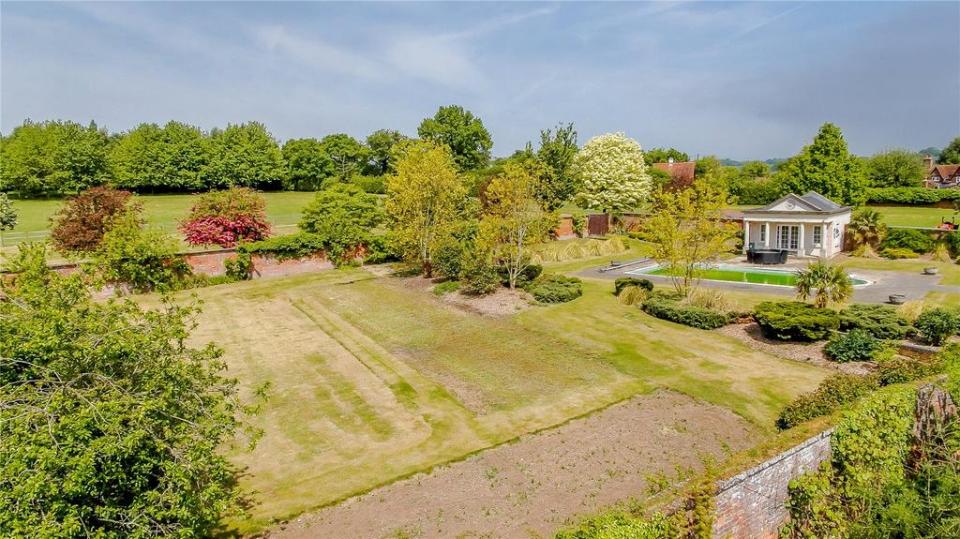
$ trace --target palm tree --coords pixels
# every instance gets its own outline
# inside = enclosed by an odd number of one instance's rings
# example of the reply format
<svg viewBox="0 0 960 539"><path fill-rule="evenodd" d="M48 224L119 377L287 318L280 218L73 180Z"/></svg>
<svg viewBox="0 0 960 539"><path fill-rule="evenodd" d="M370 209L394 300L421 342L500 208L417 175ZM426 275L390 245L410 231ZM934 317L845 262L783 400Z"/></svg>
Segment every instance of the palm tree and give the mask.
<svg viewBox="0 0 960 539"><path fill-rule="evenodd" d="M850 222L847 226L852 233L852 238L853 246L859 250L862 250L868 247L875 248L883 239L886 235L887 227L882 221L882 216L877 210L864 207L855 211Z"/></svg>
<svg viewBox="0 0 960 539"><path fill-rule="evenodd" d="M851 297L853 291L852 282L842 267L831 265L823 261L819 261L811 264L806 268L798 271L795 287L798 299L805 301L812 295L815 306L821 308L825 308L829 302L842 303Z"/></svg>

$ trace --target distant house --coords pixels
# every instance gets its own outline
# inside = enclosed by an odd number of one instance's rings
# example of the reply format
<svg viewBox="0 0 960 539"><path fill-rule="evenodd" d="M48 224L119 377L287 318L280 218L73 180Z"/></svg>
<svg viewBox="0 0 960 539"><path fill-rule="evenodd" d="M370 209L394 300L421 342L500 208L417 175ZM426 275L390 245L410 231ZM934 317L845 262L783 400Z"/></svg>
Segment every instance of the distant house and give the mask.
<svg viewBox="0 0 960 539"><path fill-rule="evenodd" d="M676 162L671 157L668 162L662 163L654 163L652 166L669 174L671 178L669 188L674 190L689 187L694 182L696 161Z"/></svg>
<svg viewBox="0 0 960 539"><path fill-rule="evenodd" d="M811 257L830 258L842 251L845 229L851 218L851 207L842 206L815 192L809 192L801 196L789 194L766 206L743 210L744 251L760 249L782 249L797 257Z"/></svg>
<svg viewBox="0 0 960 539"><path fill-rule="evenodd" d="M927 170L927 177L924 182L925 187L938 189L945 188L955 188L960 186L960 165L954 164L934 164L931 156L925 156L924 160Z"/></svg>

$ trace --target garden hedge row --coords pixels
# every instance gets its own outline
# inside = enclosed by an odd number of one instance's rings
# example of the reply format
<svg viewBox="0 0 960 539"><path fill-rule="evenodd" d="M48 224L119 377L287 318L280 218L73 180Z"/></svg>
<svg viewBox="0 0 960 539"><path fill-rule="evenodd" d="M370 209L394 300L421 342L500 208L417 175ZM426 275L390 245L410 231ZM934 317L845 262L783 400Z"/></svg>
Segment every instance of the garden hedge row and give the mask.
<svg viewBox="0 0 960 539"><path fill-rule="evenodd" d="M655 317L693 327L708 330L725 326L732 321L733 315L714 311L700 307L681 304L678 298L662 295L654 295L645 301L642 306L643 311Z"/></svg>
<svg viewBox="0 0 960 539"><path fill-rule="evenodd" d="M867 203L872 204L928 205L944 201L960 201L960 190L952 189L931 189L919 187L893 187L889 188L870 188L866 189Z"/></svg>

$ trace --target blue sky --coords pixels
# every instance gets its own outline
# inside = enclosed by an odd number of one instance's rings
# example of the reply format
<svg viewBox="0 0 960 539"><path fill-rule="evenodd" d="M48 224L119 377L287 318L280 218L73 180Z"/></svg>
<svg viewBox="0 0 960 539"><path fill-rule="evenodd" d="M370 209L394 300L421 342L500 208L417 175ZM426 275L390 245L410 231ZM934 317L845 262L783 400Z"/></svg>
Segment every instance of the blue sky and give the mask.
<svg viewBox="0 0 960 539"><path fill-rule="evenodd" d="M93 120L117 132L142 122L186 121L206 128L250 120L262 120L279 140L344 132L360 137L382 127L415 134L417 124L443 104L459 103L481 117L494 137L494 155L506 155L558 121L574 121L583 141L596 134L622 130L646 147L673 146L693 154L714 154L743 160L791 155L810 140L822 122L831 121L842 127L852 150L866 155L885 148L943 146L960 131L960 2L746 3L21 3L0 3L0 128L5 134L25 118Z"/></svg>

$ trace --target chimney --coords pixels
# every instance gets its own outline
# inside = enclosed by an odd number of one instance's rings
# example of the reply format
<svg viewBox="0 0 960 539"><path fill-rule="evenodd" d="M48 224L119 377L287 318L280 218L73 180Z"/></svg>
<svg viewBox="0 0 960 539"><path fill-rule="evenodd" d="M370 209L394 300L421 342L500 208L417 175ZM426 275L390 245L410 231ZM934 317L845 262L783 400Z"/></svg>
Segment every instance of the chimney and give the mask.
<svg viewBox="0 0 960 539"><path fill-rule="evenodd" d="M928 172L932 170L934 166L933 160L932 156L928 155L924 155L923 159L923 163L925 168Z"/></svg>

